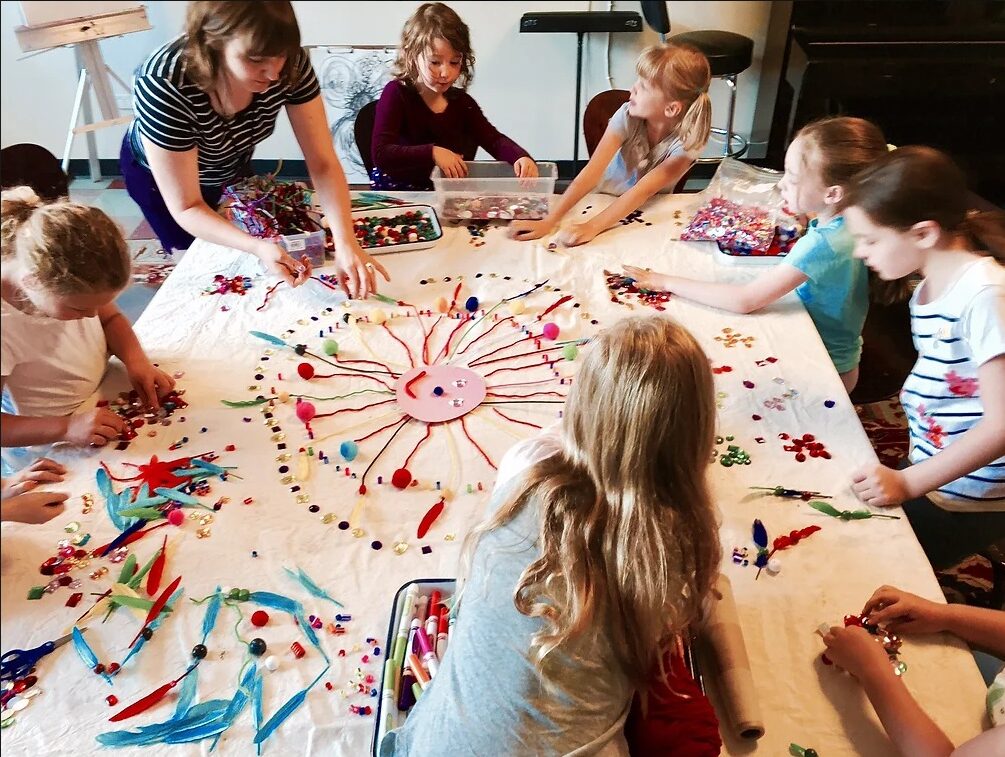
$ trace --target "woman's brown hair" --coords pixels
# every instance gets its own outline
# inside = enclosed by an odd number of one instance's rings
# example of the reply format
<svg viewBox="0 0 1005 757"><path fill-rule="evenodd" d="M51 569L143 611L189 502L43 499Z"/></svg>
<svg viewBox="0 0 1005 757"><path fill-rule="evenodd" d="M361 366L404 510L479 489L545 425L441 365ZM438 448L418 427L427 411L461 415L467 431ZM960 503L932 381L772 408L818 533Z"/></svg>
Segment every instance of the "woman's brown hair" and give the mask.
<svg viewBox="0 0 1005 757"><path fill-rule="evenodd" d="M199 0L188 4L186 15L186 40L183 52L187 75L201 90L210 91L218 85L221 71L223 47L233 39L242 38L247 42L247 54L264 57L286 56L286 60L280 77L285 83L290 81L301 43L300 31L291 3L286 0L268 0L206 1Z"/></svg>
<svg viewBox="0 0 1005 757"><path fill-rule="evenodd" d="M398 54L394 67L395 77L413 85L419 80L420 57L432 48L434 40L443 39L462 57L458 82L459 89L467 88L473 79L475 58L470 39L469 29L454 10L441 2L422 4L403 26Z"/></svg>

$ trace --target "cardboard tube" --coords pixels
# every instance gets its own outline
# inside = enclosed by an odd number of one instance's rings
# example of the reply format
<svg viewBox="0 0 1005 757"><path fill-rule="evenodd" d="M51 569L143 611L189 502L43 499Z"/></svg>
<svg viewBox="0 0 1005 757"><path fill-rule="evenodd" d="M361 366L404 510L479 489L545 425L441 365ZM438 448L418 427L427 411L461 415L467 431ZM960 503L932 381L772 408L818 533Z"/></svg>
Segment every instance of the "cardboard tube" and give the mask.
<svg viewBox="0 0 1005 757"><path fill-rule="evenodd" d="M702 633L710 652L709 657L713 668L710 672L716 681L721 700L727 712L730 730L741 739L757 740L765 733L746 649L730 582L727 576L720 575L715 588L721 595L720 599L710 598L710 610Z"/></svg>

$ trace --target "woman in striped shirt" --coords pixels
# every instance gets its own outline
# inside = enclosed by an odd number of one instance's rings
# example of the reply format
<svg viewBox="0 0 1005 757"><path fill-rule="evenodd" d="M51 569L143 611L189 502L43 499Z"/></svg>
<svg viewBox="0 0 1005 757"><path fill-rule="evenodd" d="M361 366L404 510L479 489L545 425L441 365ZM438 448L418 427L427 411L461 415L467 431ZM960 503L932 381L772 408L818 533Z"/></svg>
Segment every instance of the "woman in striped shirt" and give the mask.
<svg viewBox="0 0 1005 757"><path fill-rule="evenodd" d="M353 233L348 185L329 136L319 85L306 51L300 47L300 31L290 2L189 2L184 34L158 49L141 65L135 77L134 102L136 116L123 141L120 162L129 194L138 204L166 250L187 248L195 237L256 255L267 269L296 287L310 276L310 266L292 258L274 241L255 238L232 225L215 212L225 186L247 175L255 145L273 133L280 109L285 107L334 239L340 279L349 297L364 296L376 291L376 271L389 278L383 267L360 248Z"/></svg>

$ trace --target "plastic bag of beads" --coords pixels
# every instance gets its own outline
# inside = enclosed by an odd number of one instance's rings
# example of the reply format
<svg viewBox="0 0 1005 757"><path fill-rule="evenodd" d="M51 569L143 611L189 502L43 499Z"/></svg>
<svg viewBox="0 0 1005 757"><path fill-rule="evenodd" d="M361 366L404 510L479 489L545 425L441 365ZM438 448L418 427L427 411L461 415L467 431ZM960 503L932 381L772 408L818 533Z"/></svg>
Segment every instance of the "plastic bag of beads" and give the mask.
<svg viewBox="0 0 1005 757"><path fill-rule="evenodd" d="M736 254L767 254L775 238L782 207L781 195L777 185L782 176L781 172L750 166L734 159L725 158L703 195L705 200L679 238L685 241L713 241Z"/></svg>

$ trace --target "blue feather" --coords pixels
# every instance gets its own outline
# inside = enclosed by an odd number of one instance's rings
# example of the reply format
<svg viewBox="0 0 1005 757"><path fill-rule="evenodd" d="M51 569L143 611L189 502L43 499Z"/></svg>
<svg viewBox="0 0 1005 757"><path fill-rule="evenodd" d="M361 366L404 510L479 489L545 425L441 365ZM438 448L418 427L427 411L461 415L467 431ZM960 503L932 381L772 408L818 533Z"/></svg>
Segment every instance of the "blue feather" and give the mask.
<svg viewBox="0 0 1005 757"><path fill-rule="evenodd" d="M196 666L183 681L178 696L175 712L170 721L177 721L188 715L197 692L198 674L198 666Z"/></svg>
<svg viewBox="0 0 1005 757"><path fill-rule="evenodd" d="M81 659L88 668L93 671L94 667L98 664L98 658L89 645L78 628L74 626L71 631L74 647ZM102 673L102 677L111 685L114 685L111 676L106 673Z"/></svg>
<svg viewBox="0 0 1005 757"><path fill-rule="evenodd" d="M297 709L304 703L307 695L310 691L330 669L330 665L326 665L319 675L304 689L296 694L274 713L267 723L258 730L254 743L259 744L263 742Z"/></svg>
<svg viewBox="0 0 1005 757"><path fill-rule="evenodd" d="M249 601L268 607L294 615L302 611L302 607L299 602L271 592L259 591L250 593Z"/></svg>
<svg viewBox="0 0 1005 757"><path fill-rule="evenodd" d="M752 532L754 544L763 549L768 547L768 537L767 532L763 524L759 519L754 519Z"/></svg>
<svg viewBox="0 0 1005 757"><path fill-rule="evenodd" d="M193 458L192 464L207 471L218 475L222 475L226 473L227 469L200 458Z"/></svg>
<svg viewBox="0 0 1005 757"><path fill-rule="evenodd" d="M333 598L312 579L299 567L296 573L289 568L285 568L286 573L295 580L297 580L309 593L315 597L327 600L331 602L341 609L345 606Z"/></svg>
<svg viewBox="0 0 1005 757"><path fill-rule="evenodd" d="M104 746L117 747L143 746L158 743L176 743L184 741L197 741L215 734L222 725L218 725L230 700L211 700L206 702L192 706L184 718L139 727L136 731L116 731L99 734L96 740Z"/></svg>
<svg viewBox="0 0 1005 757"><path fill-rule="evenodd" d="M221 604L222 598L219 586L217 586L216 591L208 605L203 619L202 628L202 639L201 643L204 645L209 635L215 626Z"/></svg>
<svg viewBox="0 0 1005 757"><path fill-rule="evenodd" d="M253 330L248 333L258 338L280 347L285 347L288 345L282 340L269 334L262 332Z"/></svg>
<svg viewBox="0 0 1005 757"><path fill-rule="evenodd" d="M257 673L257 668L252 665L247 670L241 680L238 688L226 711L222 717L226 725L217 735L210 747L209 751L212 752L215 748L224 730L231 725L246 705L250 696L254 677Z"/></svg>
<svg viewBox="0 0 1005 757"><path fill-rule="evenodd" d="M107 555L113 550L119 546L126 538L146 525L147 521L139 518L137 521L123 530L105 549L102 553L101 558Z"/></svg>
<svg viewBox="0 0 1005 757"><path fill-rule="evenodd" d="M155 493L168 498L170 500L189 505L199 505L200 503L197 499L178 490L178 488L155 488Z"/></svg>
<svg viewBox="0 0 1005 757"><path fill-rule="evenodd" d="M151 630L156 630L167 616L173 605L182 594L184 590L184 587L179 587L166 603L166 607L162 611L148 626ZM128 661L142 649L146 642L144 637L140 636L120 664L124 667Z"/></svg>
<svg viewBox="0 0 1005 757"><path fill-rule="evenodd" d="M260 674L255 677L252 688L252 701L253 723L256 733L260 730L264 719L263 708L263 678ZM262 748L260 743L255 745L257 752L260 756Z"/></svg>

